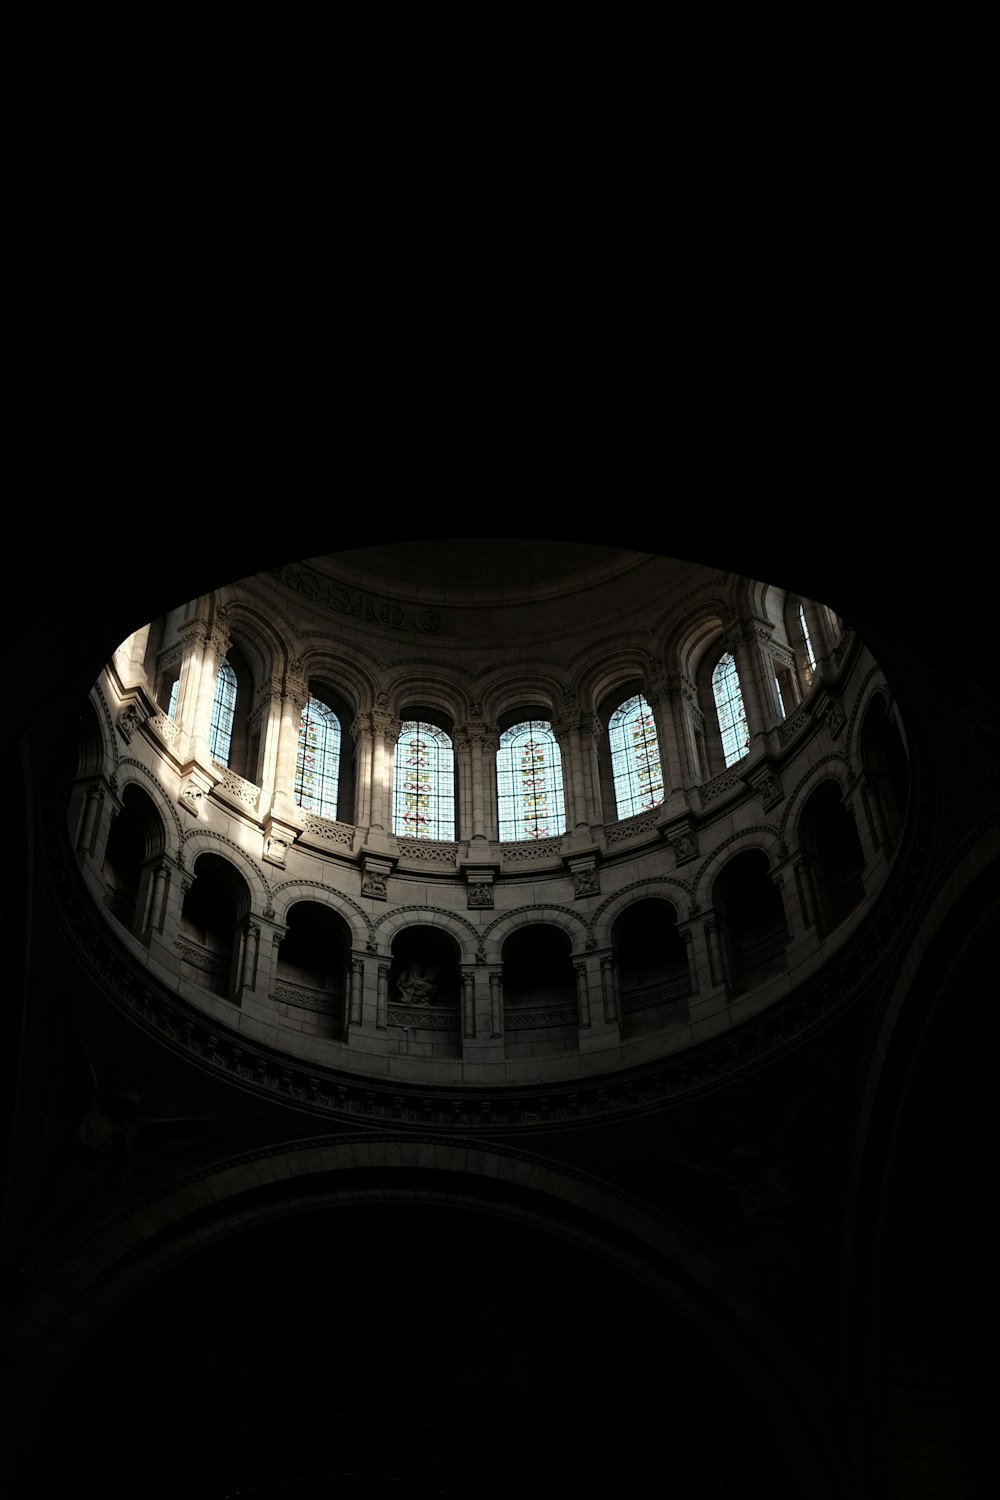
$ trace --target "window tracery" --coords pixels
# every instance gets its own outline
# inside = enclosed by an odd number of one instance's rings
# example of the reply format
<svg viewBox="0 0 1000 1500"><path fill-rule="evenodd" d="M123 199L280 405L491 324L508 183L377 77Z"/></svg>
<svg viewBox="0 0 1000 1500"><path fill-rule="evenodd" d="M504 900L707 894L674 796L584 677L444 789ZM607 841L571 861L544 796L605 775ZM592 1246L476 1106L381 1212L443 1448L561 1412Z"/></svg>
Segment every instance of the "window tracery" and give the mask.
<svg viewBox="0 0 1000 1500"><path fill-rule="evenodd" d="M621 820L662 804L665 793L663 774L656 730L652 709L643 694L637 694L623 702L611 716L608 730L617 817Z"/></svg>
<svg viewBox="0 0 1000 1500"><path fill-rule="evenodd" d="M210 731L210 750L213 760L220 765L228 767L231 749L237 694L237 676L227 658L223 656L219 666L213 702Z"/></svg>
<svg viewBox="0 0 1000 1500"><path fill-rule="evenodd" d="M728 651L719 661L712 674L712 688L718 719L726 768L749 753L750 733L735 658Z"/></svg>
<svg viewBox="0 0 1000 1500"><path fill-rule="evenodd" d="M497 757L498 836L501 842L543 838L561 835L565 830L565 813L560 749L550 722L545 720L527 720L512 726L502 734Z"/></svg>
<svg viewBox="0 0 1000 1500"><path fill-rule="evenodd" d="M295 802L305 810L335 821L337 817L341 743L340 723L335 711L311 695L301 713L297 751L294 794Z"/></svg>
<svg viewBox="0 0 1000 1500"><path fill-rule="evenodd" d="M416 720L403 721L395 752L393 796L393 831L396 835L437 840L452 840L455 836L455 803L454 754L451 739L444 729L432 723Z"/></svg>

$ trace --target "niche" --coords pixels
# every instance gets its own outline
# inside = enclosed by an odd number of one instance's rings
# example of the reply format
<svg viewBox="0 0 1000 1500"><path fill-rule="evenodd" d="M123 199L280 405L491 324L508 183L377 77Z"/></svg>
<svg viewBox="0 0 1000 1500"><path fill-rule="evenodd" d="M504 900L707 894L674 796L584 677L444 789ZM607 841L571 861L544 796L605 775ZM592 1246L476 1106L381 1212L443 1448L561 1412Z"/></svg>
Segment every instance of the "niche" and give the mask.
<svg viewBox="0 0 1000 1500"><path fill-rule="evenodd" d="M274 997L287 1024L305 1033L336 1039L344 1037L350 949L350 933L344 920L328 907L316 902L304 901L296 904L289 910L287 929L278 951Z"/></svg>
<svg viewBox="0 0 1000 1500"><path fill-rule="evenodd" d="M417 1056L459 1058L462 1054L460 1011L461 985L460 951L456 940L438 927L419 926L405 929L394 939L388 982L388 1025L391 1050Z"/></svg>
<svg viewBox="0 0 1000 1500"><path fill-rule="evenodd" d="M519 928L507 938L502 949L505 1052L511 1058L549 1056L577 1050L579 1037L579 1015L570 939L562 929L542 924Z"/></svg>
<svg viewBox="0 0 1000 1500"><path fill-rule="evenodd" d="M781 894L771 877L768 857L761 849L742 851L727 863L715 881L712 900L718 924L723 971L723 977L730 995L742 994L766 982L786 969L785 950L789 936Z"/></svg>
<svg viewBox="0 0 1000 1500"><path fill-rule="evenodd" d="M121 809L113 820L107 841L103 866L104 904L114 917L127 929L139 935L149 927L146 918L153 880L153 869L164 850L163 827L152 800L140 787L130 784L123 791Z"/></svg>
<svg viewBox="0 0 1000 1500"><path fill-rule="evenodd" d="M197 859L194 869L194 879L184 898L179 930L183 976L209 991L238 1003L242 988L240 965L247 921L250 910L250 892L241 876L225 858L206 852Z"/></svg>
<svg viewBox="0 0 1000 1500"><path fill-rule="evenodd" d="M640 1036L659 1029L672 1021L686 1021L688 1016L687 998L692 991L686 943L678 930L676 911L667 900L651 898L632 903L617 917L612 929L612 942L617 977L622 1033L624 1037Z"/></svg>
<svg viewBox="0 0 1000 1500"><path fill-rule="evenodd" d="M861 844L853 818L843 803L840 787L834 780L826 780L811 793L803 809L799 825L799 847L806 860L806 865L815 900L817 928L822 935L833 929L864 897L863 871L865 862Z"/></svg>

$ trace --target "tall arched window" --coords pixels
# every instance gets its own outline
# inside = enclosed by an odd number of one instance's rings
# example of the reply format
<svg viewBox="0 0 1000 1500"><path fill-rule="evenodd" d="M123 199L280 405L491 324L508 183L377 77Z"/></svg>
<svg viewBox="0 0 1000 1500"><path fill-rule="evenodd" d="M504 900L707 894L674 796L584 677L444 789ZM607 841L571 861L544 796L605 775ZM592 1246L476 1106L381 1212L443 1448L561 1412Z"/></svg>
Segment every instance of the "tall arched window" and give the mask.
<svg viewBox="0 0 1000 1500"><path fill-rule="evenodd" d="M227 658L222 657L218 672L213 703L210 732L210 751L214 762L224 766L229 766L237 693L237 675Z"/></svg>
<svg viewBox="0 0 1000 1500"><path fill-rule="evenodd" d="M410 720L403 722L395 750L393 800L393 832L399 836L451 841L455 836L455 791L453 743L445 730L432 723Z"/></svg>
<svg viewBox="0 0 1000 1500"><path fill-rule="evenodd" d="M332 820L337 819L341 742L341 724L333 710L311 695L302 711L299 731L294 790L295 802L305 810Z"/></svg>
<svg viewBox="0 0 1000 1500"><path fill-rule="evenodd" d="M642 694L631 697L621 704L611 717L608 728L617 817L623 819L663 803L665 792L657 736L652 710Z"/></svg>
<svg viewBox="0 0 1000 1500"><path fill-rule="evenodd" d="M810 671L815 675L817 664L807 624L803 606L800 602L798 609L798 619Z"/></svg>
<svg viewBox="0 0 1000 1500"><path fill-rule="evenodd" d="M512 726L502 734L497 757L498 828L500 841L513 841L558 836L566 830L560 749L550 723L543 720L528 720Z"/></svg>
<svg viewBox="0 0 1000 1500"><path fill-rule="evenodd" d="M712 688L718 717L726 768L749 753L749 731L735 659L731 653L726 653L717 664L712 675Z"/></svg>

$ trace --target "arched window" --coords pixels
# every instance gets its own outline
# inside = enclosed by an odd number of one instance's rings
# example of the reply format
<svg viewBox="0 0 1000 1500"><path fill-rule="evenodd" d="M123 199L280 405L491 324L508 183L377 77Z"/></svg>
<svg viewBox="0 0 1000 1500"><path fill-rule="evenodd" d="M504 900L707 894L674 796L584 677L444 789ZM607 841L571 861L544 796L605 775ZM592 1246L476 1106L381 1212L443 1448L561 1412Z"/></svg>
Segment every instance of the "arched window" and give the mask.
<svg viewBox="0 0 1000 1500"><path fill-rule="evenodd" d="M168 700L167 711L167 717L172 720L175 716L179 692L180 681L178 676L171 686Z"/></svg>
<svg viewBox="0 0 1000 1500"><path fill-rule="evenodd" d="M395 751L393 801L393 831L397 836L450 840L455 837L455 780L452 742L445 730L434 724L421 721L410 720L403 722Z"/></svg>
<svg viewBox="0 0 1000 1500"><path fill-rule="evenodd" d="M803 606L800 602L798 609L798 619L810 672L815 675L817 664L807 624Z"/></svg>
<svg viewBox="0 0 1000 1500"><path fill-rule="evenodd" d="M726 768L749 753L749 731L735 659L731 653L726 653L717 664L712 675L712 688L719 723Z"/></svg>
<svg viewBox="0 0 1000 1500"><path fill-rule="evenodd" d="M214 762L224 766L229 766L237 693L237 676L227 658L223 657L220 663L213 702L210 733L210 751Z"/></svg>
<svg viewBox="0 0 1000 1500"><path fill-rule="evenodd" d="M298 740L294 793L295 802L305 810L331 820L337 820L341 743L341 727L336 713L315 697L310 696L302 712Z"/></svg>
<svg viewBox="0 0 1000 1500"><path fill-rule="evenodd" d="M630 698L620 705L611 717L608 728L617 817L623 819L663 803L665 791L653 711L641 693Z"/></svg>
<svg viewBox="0 0 1000 1500"><path fill-rule="evenodd" d="M500 842L557 836L565 831L564 795L559 745L548 720L528 720L512 726L502 734L497 757L498 828Z"/></svg>

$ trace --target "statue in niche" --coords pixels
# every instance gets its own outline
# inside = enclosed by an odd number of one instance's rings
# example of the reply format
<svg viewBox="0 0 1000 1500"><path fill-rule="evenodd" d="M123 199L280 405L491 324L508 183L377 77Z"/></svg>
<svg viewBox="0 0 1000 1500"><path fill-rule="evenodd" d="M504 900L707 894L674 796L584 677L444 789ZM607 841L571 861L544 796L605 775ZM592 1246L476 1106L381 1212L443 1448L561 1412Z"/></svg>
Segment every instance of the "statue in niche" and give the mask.
<svg viewBox="0 0 1000 1500"><path fill-rule="evenodd" d="M436 994L439 975L438 965L413 956L396 977L396 988L401 1001L405 1004L415 1006L430 1004Z"/></svg>

